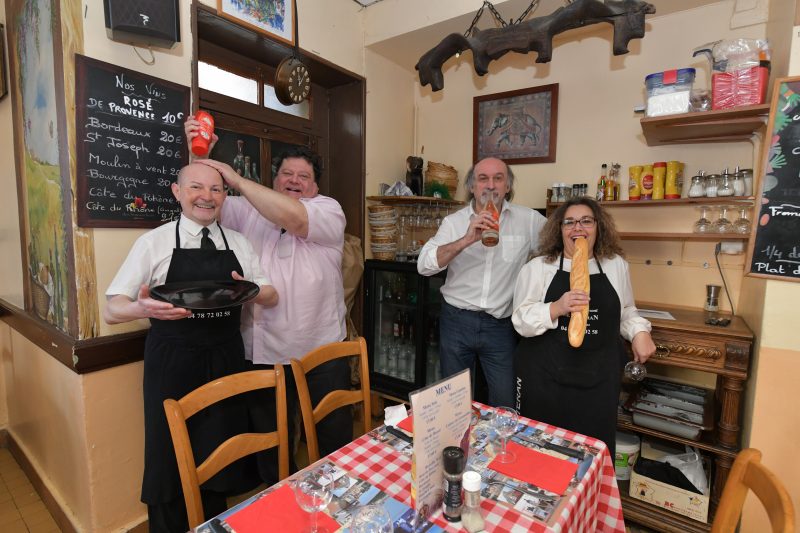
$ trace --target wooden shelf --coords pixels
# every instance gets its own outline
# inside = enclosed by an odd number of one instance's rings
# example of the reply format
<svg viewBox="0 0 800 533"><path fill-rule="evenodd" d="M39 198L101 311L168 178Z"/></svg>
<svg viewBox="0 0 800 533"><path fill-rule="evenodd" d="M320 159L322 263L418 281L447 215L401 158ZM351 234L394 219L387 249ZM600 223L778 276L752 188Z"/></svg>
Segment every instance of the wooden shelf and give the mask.
<svg viewBox="0 0 800 533"><path fill-rule="evenodd" d="M661 206L696 205L719 205L732 204L753 203L756 199L751 196L730 196L726 197L716 197L710 198L706 197L657 200L629 201L630 200L608 201L600 202L605 207L611 208L634 207Z"/></svg>
<svg viewBox="0 0 800 533"><path fill-rule="evenodd" d="M619 237L624 240L671 240L694 241L712 242L734 240L746 241L750 239L750 234L724 233L707 233L703 234L699 233L657 232L619 232Z"/></svg>
<svg viewBox="0 0 800 533"><path fill-rule="evenodd" d="M464 205L463 201L423 196L367 196L366 199L370 201L382 203L388 205L411 205L415 204L446 205Z"/></svg>
<svg viewBox="0 0 800 533"><path fill-rule="evenodd" d="M765 125L770 107L769 103L732 109L671 115L660 117L647 117L641 119L641 125L644 136L648 145L653 146L673 144L747 141L760 129Z"/></svg>
<svg viewBox="0 0 800 533"><path fill-rule="evenodd" d="M732 459L736 457L738 450L727 448L719 445L713 442L709 432L703 432L700 440L687 439L634 424L631 422L622 418L618 418L617 425L618 429L630 432L649 435L673 442L690 445L717 455L728 457Z"/></svg>

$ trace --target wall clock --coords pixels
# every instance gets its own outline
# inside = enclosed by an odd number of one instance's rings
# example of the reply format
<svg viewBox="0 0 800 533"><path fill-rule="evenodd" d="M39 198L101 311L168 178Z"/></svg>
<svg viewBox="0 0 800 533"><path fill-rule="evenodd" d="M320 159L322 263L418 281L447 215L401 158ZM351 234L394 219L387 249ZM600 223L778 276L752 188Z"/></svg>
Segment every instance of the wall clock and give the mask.
<svg viewBox="0 0 800 533"><path fill-rule="evenodd" d="M311 82L309 73L307 68L296 56L289 56L281 61L276 70L275 81L275 90L278 100L285 105L299 104L309 96L311 89Z"/></svg>

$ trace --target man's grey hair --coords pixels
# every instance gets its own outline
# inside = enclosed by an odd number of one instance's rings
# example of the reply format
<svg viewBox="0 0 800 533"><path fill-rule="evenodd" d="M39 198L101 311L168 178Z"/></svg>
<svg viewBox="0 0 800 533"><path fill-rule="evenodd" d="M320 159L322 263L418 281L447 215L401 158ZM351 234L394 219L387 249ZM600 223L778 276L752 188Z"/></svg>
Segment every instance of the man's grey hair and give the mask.
<svg viewBox="0 0 800 533"><path fill-rule="evenodd" d="M465 178L465 186L468 195L467 202L470 203L474 197L472 190L474 184L475 178L474 172L476 165L483 161L483 159L477 163L473 164L468 171ZM513 198L514 194L514 175L509 165L504 162L506 170L509 186L509 190L505 197L506 200L510 202Z"/></svg>

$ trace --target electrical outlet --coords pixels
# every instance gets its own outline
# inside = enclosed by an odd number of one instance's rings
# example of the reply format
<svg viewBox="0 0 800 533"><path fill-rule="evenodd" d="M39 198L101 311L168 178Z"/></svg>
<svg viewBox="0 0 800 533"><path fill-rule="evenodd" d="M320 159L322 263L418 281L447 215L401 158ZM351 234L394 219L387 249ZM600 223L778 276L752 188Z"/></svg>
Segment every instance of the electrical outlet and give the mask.
<svg viewBox="0 0 800 533"><path fill-rule="evenodd" d="M722 241L721 244L720 253L725 254L731 255L735 255L740 254L744 252L744 243L741 241Z"/></svg>

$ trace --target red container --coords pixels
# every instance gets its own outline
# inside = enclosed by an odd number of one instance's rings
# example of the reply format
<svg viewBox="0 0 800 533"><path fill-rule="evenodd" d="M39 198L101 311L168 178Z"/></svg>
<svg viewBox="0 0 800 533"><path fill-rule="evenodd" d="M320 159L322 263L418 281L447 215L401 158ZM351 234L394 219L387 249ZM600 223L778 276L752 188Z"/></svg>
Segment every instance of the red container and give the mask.
<svg viewBox="0 0 800 533"><path fill-rule="evenodd" d="M200 122L200 127L199 134L192 139L191 146L192 153L198 157L202 157L207 155L209 151L209 146L213 136L214 128L214 120L211 114L204 111L198 111L194 118Z"/></svg>
<svg viewBox="0 0 800 533"><path fill-rule="evenodd" d="M731 72L717 73L712 74L712 109L726 109L736 107L760 104L766 102L766 94L769 75L769 69L764 66L755 66Z"/></svg>

